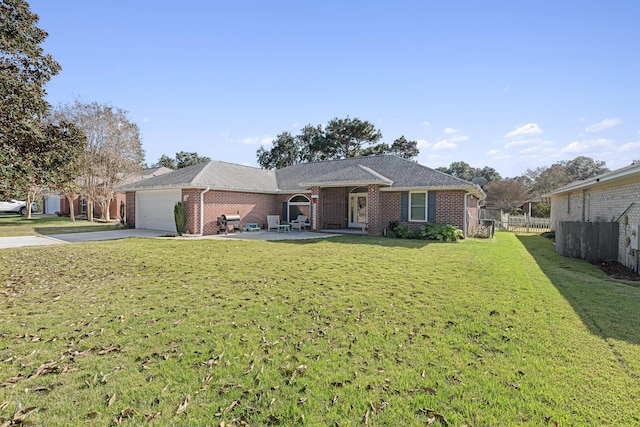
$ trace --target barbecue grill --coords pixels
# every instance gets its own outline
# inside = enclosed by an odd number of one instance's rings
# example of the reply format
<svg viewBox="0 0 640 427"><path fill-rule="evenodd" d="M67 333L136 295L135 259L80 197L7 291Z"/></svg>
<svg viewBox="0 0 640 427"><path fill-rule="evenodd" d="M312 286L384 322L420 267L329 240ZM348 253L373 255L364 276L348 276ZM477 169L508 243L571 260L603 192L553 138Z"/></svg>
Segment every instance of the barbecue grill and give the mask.
<svg viewBox="0 0 640 427"><path fill-rule="evenodd" d="M218 219L219 228L218 233L223 230L226 235L228 233L228 229L231 225L233 228L233 232L238 231L242 232L240 226L240 215L236 214L224 214L226 215L221 215Z"/></svg>

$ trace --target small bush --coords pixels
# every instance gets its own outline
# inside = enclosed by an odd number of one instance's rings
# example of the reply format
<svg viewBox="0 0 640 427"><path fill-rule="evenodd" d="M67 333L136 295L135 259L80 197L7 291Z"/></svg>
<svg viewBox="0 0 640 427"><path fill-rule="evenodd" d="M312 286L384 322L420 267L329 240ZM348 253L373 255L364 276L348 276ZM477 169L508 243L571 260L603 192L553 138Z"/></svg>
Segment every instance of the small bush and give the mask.
<svg viewBox="0 0 640 427"><path fill-rule="evenodd" d="M176 202L174 209L174 217L176 228L178 235L182 235L186 229L186 210L185 206L183 202Z"/></svg>
<svg viewBox="0 0 640 427"><path fill-rule="evenodd" d="M457 242L457 240L463 238L463 231L452 225L444 225L433 223L429 223L421 226L420 231L421 237L429 240L433 240L447 242Z"/></svg>
<svg viewBox="0 0 640 427"><path fill-rule="evenodd" d="M403 224L396 227L395 231L400 238L405 239L410 239L415 237L414 233L408 225L404 224Z"/></svg>

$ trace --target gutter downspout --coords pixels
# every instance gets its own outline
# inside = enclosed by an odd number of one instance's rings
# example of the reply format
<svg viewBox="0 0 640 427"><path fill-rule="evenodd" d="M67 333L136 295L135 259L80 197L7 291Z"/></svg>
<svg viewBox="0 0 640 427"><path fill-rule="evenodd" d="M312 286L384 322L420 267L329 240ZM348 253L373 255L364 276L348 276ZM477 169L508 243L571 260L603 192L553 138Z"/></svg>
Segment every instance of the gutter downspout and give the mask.
<svg viewBox="0 0 640 427"><path fill-rule="evenodd" d="M204 228L203 230L204 224L204 194L211 190L209 186L207 186L205 190L203 190L200 194L200 231L199 235L202 236L204 235Z"/></svg>

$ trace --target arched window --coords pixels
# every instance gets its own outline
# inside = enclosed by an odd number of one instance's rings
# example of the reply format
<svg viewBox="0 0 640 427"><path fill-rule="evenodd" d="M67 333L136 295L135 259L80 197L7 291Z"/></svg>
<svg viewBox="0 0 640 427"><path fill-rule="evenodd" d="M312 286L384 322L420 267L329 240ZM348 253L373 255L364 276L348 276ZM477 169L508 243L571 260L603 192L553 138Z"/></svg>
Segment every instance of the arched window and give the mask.
<svg viewBox="0 0 640 427"><path fill-rule="evenodd" d="M300 215L306 215L310 220L311 216L310 205L311 205L310 200L307 196L303 195L294 195L288 200L287 205L287 213L288 215L287 220L290 221L294 220Z"/></svg>

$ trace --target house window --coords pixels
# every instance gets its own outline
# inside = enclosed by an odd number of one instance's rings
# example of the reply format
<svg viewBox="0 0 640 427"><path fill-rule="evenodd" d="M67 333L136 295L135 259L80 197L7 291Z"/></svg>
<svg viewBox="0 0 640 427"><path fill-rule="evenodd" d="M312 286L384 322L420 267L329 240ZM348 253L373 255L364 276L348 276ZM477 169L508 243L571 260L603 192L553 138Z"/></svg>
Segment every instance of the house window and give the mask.
<svg viewBox="0 0 640 427"><path fill-rule="evenodd" d="M423 192L421 193L410 193L409 203L410 207L410 214L409 221L427 221L427 193Z"/></svg>
<svg viewBox="0 0 640 427"><path fill-rule="evenodd" d="M570 214L571 212L571 196L569 193L567 196L567 213Z"/></svg>
<svg viewBox="0 0 640 427"><path fill-rule="evenodd" d="M84 214L87 213L87 200L83 195L80 200L80 213Z"/></svg>

